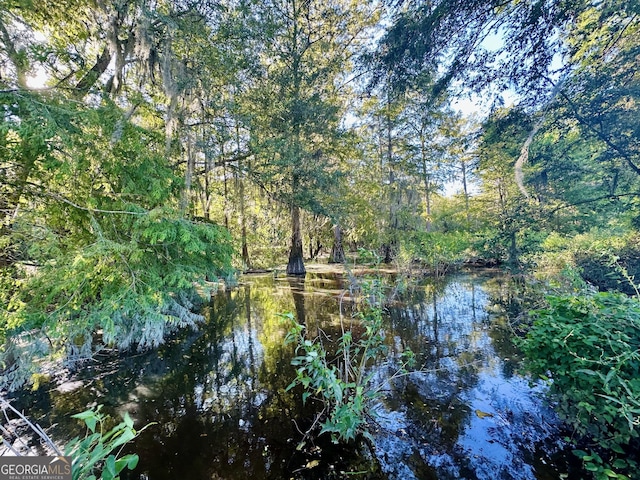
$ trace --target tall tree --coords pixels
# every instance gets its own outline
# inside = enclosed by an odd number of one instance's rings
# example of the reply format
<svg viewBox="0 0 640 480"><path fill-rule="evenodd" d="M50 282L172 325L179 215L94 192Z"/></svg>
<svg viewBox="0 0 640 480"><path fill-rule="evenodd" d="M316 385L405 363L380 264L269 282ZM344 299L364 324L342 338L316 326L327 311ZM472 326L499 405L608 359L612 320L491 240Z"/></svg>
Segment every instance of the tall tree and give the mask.
<svg viewBox="0 0 640 480"><path fill-rule="evenodd" d="M448 99L445 94L433 95L433 86L428 80L422 79L422 81L413 81L411 86L404 92L404 105L400 120L408 150L407 172L416 176L418 181L423 185L425 208L425 223L426 231L431 231L432 223L432 196L443 188L444 184L451 178L452 166L453 144L461 142L461 136L457 130L458 118L448 106Z"/></svg>
<svg viewBox="0 0 640 480"><path fill-rule="evenodd" d="M478 149L479 164L478 168L481 181L481 193L477 201L481 208L484 222L488 224L493 234L490 240L493 255L499 260L505 260L514 265L518 263L519 255L518 239L520 234L530 226L531 217L523 204L523 197L515 181L513 170L519 151L533 120L526 113L516 109L500 109L482 126L482 135Z"/></svg>
<svg viewBox="0 0 640 480"><path fill-rule="evenodd" d="M289 205L291 216L291 238L287 274L303 275L307 272L304 268L300 208L321 213L322 208L317 202L317 194L330 184L330 171L331 151L341 135L340 121L345 105L339 90L341 83L346 80L344 68L349 62L366 26L375 19L371 5L360 5L340 0L321 1L311 0L276 0L264 4L264 16L269 22L270 37L265 39L264 64L264 76L254 98L257 108L254 118L253 141L257 155L253 168L265 182L270 184L276 196Z"/></svg>

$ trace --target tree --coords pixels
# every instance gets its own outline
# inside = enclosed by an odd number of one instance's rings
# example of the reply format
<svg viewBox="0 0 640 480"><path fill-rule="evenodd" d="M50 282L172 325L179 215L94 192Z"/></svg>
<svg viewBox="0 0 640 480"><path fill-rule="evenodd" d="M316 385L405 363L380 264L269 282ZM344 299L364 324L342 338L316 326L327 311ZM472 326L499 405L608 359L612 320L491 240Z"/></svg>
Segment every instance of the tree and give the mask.
<svg viewBox="0 0 640 480"><path fill-rule="evenodd" d="M470 187L475 177L478 165L477 149L477 145L479 133L479 127L475 122L474 118L465 119L459 116L453 118L452 124L450 127L449 134L453 140L450 145L451 165L453 172L453 178L462 183L462 191L464 199L464 204L467 230L471 228L471 215L470 202L471 198Z"/></svg>
<svg viewBox="0 0 640 480"><path fill-rule="evenodd" d="M448 106L448 97L443 94L433 96L433 86L427 78L420 80L414 80L411 85L404 93L404 106L401 118L409 155L407 168L408 172L414 174L423 185L425 204L425 226L428 233L432 228L432 196L443 188L445 182L451 179L453 165L452 156L458 156L458 152L454 153L454 146L462 141L461 135L457 130L459 119Z"/></svg>
<svg viewBox="0 0 640 480"><path fill-rule="evenodd" d="M291 0L275 0L264 5L263 15L268 22L269 37L265 38L263 76L252 97L256 110L253 116L252 143L257 158L252 167L263 183L270 185L272 192L289 206L291 215L291 238L287 274L305 275L301 225L301 208L324 214L316 196L331 183L331 152L341 135L340 120L345 107L339 91L340 83L344 78L344 67L349 61L364 29L373 19L370 5L360 6L338 0L326 2Z"/></svg>
<svg viewBox="0 0 640 480"><path fill-rule="evenodd" d="M478 168L481 181L482 194L477 200L481 206L484 219L489 221L492 232L495 231L494 238L490 239L493 253L499 260L507 260L512 264L517 264L519 256L518 236L525 228L530 226L531 218L528 211L523 207L523 197L516 184L513 174L513 168L521 145L533 120L522 111L514 109L502 109L483 125L481 138L478 150L479 163Z"/></svg>
<svg viewBox="0 0 640 480"><path fill-rule="evenodd" d="M37 370L40 360L62 359L70 362L89 357L100 347L147 348L162 342L167 331L194 325L203 318L190 310L197 295L196 284L204 288L205 280L230 274L231 246L227 232L210 221L198 221L186 215L183 201L187 188L176 165L173 149L168 147L161 107L154 101L163 93L153 81L160 63L143 64L154 56L151 45L142 53L131 46L144 37L140 30L150 14L156 14L154 42L161 38L168 17L161 17L162 4L155 13L139 8L132 2L106 4L95 12L82 2L69 2L69 10L56 10L49 16L38 8L31 10L19 2L2 14L3 36L3 89L0 93L5 113L0 123L0 137L3 204L2 245L5 252L2 271L2 296L6 301L0 323L3 341L3 386L18 388ZM116 56L114 78L102 77L101 53L94 67L87 67L91 52L107 49ZM59 35L49 35L37 44L22 48L19 38L58 27L50 22L67 22L70 28ZM28 73L43 67L50 75L50 88L39 91L28 88ZM118 36L109 44L110 34ZM191 14L181 10L176 16ZM88 25L84 33L78 25Z"/></svg>

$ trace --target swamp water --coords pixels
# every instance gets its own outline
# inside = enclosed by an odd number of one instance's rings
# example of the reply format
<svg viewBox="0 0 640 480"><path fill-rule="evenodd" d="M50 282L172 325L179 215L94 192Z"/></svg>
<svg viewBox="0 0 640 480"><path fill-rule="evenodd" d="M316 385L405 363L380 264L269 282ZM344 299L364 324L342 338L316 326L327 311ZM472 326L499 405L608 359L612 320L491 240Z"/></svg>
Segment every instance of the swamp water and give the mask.
<svg viewBox="0 0 640 480"><path fill-rule="evenodd" d="M310 337L322 333L335 340L340 334L340 300L346 286L340 274L310 273L304 281L264 275L245 276L238 288L216 294L202 310L207 322L196 332L183 332L156 351L101 359L58 388L17 395L14 403L44 427L52 425L51 434L60 443L83 433L77 421L68 417L98 403L115 418L128 411L138 427L153 422L128 448L140 456L139 466L128 478L156 480L334 478L419 479L567 479L567 456L555 418L542 399L543 389L517 374L520 362L510 340L510 329L498 305L509 301L508 279L496 272L471 272L448 277L441 281L424 280L394 298L385 311L386 337L389 359L384 365L375 366L375 380L384 388L381 400L370 411L374 419L373 446L342 447L331 444L327 434L297 449L314 415L309 406L303 407L299 390L284 391L296 374L290 363L295 346L283 344L287 326L277 314L291 311L306 328ZM391 366L406 347L412 348L421 371L387 381L396 369Z"/></svg>

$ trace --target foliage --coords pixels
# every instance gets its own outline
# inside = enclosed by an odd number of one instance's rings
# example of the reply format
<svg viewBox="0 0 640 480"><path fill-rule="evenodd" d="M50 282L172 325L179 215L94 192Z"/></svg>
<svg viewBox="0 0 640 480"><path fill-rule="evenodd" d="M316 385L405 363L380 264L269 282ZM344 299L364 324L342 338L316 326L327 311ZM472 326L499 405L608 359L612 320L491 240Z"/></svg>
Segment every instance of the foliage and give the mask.
<svg viewBox="0 0 640 480"><path fill-rule="evenodd" d="M287 272L297 275L305 273L302 256L300 208L327 216L340 217L327 209L333 202L326 198L326 192L333 190L339 176L339 162L346 139L339 122L345 110L347 96L339 93L344 69L350 67L350 59L377 17L375 9L366 4L358 5L340 0L299 2L284 0L264 4L263 13L267 24L262 32L264 70L250 96L252 105L249 118L252 131L251 146L256 155L251 171L276 197L291 207L292 226L291 245Z"/></svg>
<svg viewBox="0 0 640 480"><path fill-rule="evenodd" d="M348 326L341 317L342 334L337 342L337 350L334 358L329 358L325 339L321 336L311 340L305 337L304 326L295 322L292 314L283 315L284 318L293 323L284 342L296 344L296 353L302 353L292 359L292 365L296 366L296 377L286 389L291 389L298 385L302 386L304 391L302 395L304 403L310 398L318 402L323 407L307 435L321 422L319 434L330 433L334 442L351 442L361 435L371 439L368 430L371 404L380 394L380 387L373 384L373 372L368 372L368 366L385 355L384 334L382 323L382 307L383 295L380 282L376 280L361 283L361 304ZM406 368L413 364L413 353L408 350L403 353L403 365L393 376L406 372Z"/></svg>
<svg viewBox="0 0 640 480"><path fill-rule="evenodd" d="M196 284L203 286L206 275L211 279L224 273L220 266L229 264L230 249L226 233L210 225L192 223L165 209L158 209L132 219L128 230L129 240L119 242L99 235L92 244L80 246L46 263L37 273L22 280L3 317L3 333L6 339L4 361L9 363L3 379L10 388L16 388L29 379L33 366L25 371L19 364L12 364L10 360L20 356L20 332L37 331L49 339L51 349L40 353L60 356L63 352L67 362L86 359L103 346L125 349L134 346L143 349L159 345L169 331L193 325L202 318L191 312L192 302L197 297ZM94 348L95 332L101 332L101 340ZM32 362L38 359L33 350L30 355Z"/></svg>
<svg viewBox="0 0 640 480"><path fill-rule="evenodd" d="M102 337L96 347L145 348L158 345L169 330L194 324L200 317L190 312L196 285L229 274L232 251L228 233L211 222L189 220L176 206L177 178L168 167L160 145L162 138L151 131L123 121L121 109L109 102L96 109L78 105L54 94L46 96L14 94L13 112L2 119L0 134L10 159L4 166L9 181L4 187L12 214L4 216L2 242L11 246L10 266L3 268L3 309L0 313L0 335L3 340L3 387L19 388L44 366L39 360L64 360L70 363L91 357L98 332Z"/></svg>
<svg viewBox="0 0 640 480"><path fill-rule="evenodd" d="M320 342L305 339L303 333L304 327L296 322L291 328L286 339L287 343L298 342L297 354L302 349L303 354L295 357L292 361L292 365L296 366L296 379L288 386L288 390L299 384L306 390L301 396L305 403L311 395L313 399L320 401L324 408L318 418L325 418L321 426L320 434L330 433L336 441L353 441L359 434L367 432L364 429L366 423L365 410L367 403L371 398L371 392L365 392L362 385L358 385L354 382L348 382L343 378L339 369L327 360L327 353ZM349 348L350 339L343 337L340 342L340 349ZM294 321L292 314L289 319Z"/></svg>
<svg viewBox="0 0 640 480"><path fill-rule="evenodd" d="M371 250L363 248L359 248L357 253L356 262L358 263L370 265L375 266L379 266L382 260L378 252Z"/></svg>
<svg viewBox="0 0 640 480"><path fill-rule="evenodd" d="M132 420L126 412L122 422L107 431L106 430L110 418L100 412L101 406L73 415L72 417L81 420L86 424L87 432L84 438L75 438L67 444L64 454L72 457L72 480L94 480L98 478L105 480L118 480L122 471L126 468L132 470L137 466L139 458L137 454L129 454L121 456L122 448L150 425L145 426L142 430L135 431Z"/></svg>
<svg viewBox="0 0 640 480"><path fill-rule="evenodd" d="M561 235L554 232L550 233L542 243L540 251L530 257L540 275L559 281L569 272L573 271L584 281L603 291L616 290L631 295L637 295L637 279L640 273L640 256L637 232L624 228L611 227L606 229L593 228L589 232L575 235Z"/></svg>
<svg viewBox="0 0 640 480"><path fill-rule="evenodd" d="M85 437L81 439L77 437L69 441L62 452L56 444L38 424L32 422L20 411L3 398L0 398L0 403L7 422L23 424L29 429L26 438L33 440L27 443L22 438L18 441L20 433L4 429L3 439L5 444L14 455L19 456L41 455L43 451L35 446L35 439L40 440L40 449L43 445L46 451L57 456L68 456L72 457L71 471L73 480L89 480L96 479L97 475L103 480L116 480L125 468L134 469L138 462L138 457L135 453L121 456L122 449L131 441L152 424L148 424L137 432L134 428L132 420L126 412L122 422L107 431L108 425L113 423L108 416L100 412L102 405L71 416L83 421L87 429ZM12 436L18 437L14 442Z"/></svg>
<svg viewBox="0 0 640 480"><path fill-rule="evenodd" d="M575 451L584 460L586 469L594 472L596 478L624 478L637 470L640 420L640 305L636 299L631 299L621 294L597 293L592 295L548 297L549 307L531 313L536 320L522 344L531 372L544 378L550 377L551 392L557 403L557 410L574 430L578 443L587 447L592 452Z"/></svg>
<svg viewBox="0 0 640 480"><path fill-rule="evenodd" d="M584 279L604 291L616 290L631 295L640 295L638 291L638 279L640 279L640 240L635 233L617 238L613 236L601 242L595 242L588 246L577 251L575 255L576 263L579 268Z"/></svg>
<svg viewBox="0 0 640 480"><path fill-rule="evenodd" d="M448 233L432 232L417 232L412 235L403 242L402 248L407 250L410 254L411 258L432 269L435 275L442 275L453 266L461 263L470 256L470 248L472 245L472 238L470 234L463 232Z"/></svg>
<svg viewBox="0 0 640 480"><path fill-rule="evenodd" d="M637 204L640 181L638 127L633 118L638 116L637 35L640 25L636 2L605 1L601 2L553 0L546 2L437 0L406 2L392 12L393 18L378 47L375 79L378 83L391 75L391 85L397 90L411 92L416 78L430 77L434 98L447 88L456 93L462 81L465 92L474 89L493 99L488 119L483 123L478 151L481 194L472 199L470 207L491 231L487 244L497 256L517 265L520 256L535 251L539 240L529 232L556 231L569 235L588 230L591 226L632 215ZM514 106L503 109L506 96ZM519 93L516 99L511 94L514 88Z"/></svg>

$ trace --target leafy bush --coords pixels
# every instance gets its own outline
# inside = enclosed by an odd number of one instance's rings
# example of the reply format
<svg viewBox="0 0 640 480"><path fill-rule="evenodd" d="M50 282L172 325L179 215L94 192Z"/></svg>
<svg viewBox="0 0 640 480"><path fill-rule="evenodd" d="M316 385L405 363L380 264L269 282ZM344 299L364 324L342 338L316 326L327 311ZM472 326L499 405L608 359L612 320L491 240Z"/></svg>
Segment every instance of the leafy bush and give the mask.
<svg viewBox="0 0 640 480"><path fill-rule="evenodd" d="M478 232L472 242L472 248L474 255L481 259L488 260L497 263L509 262L512 267L519 266L527 266L531 256L539 253L548 234L542 230L537 230L529 228L516 228L509 222L510 228L489 229Z"/></svg>
<svg viewBox="0 0 640 480"><path fill-rule="evenodd" d="M556 401L559 413L575 431L579 441L592 451L575 450L584 461L586 469L592 471L598 479L611 478L623 479L638 467L637 456L640 446L638 431L640 427L640 302L620 294L608 293L597 293L589 296L568 296L548 297L549 307L532 313L536 320L522 344L530 370L543 378L550 378L551 393Z"/></svg>
<svg viewBox="0 0 640 480"><path fill-rule="evenodd" d="M303 334L304 326L294 323L288 334L287 342L299 342L298 352L302 349L302 355L296 356L292 361L292 365L296 366L296 379L288 386L287 391L298 385L302 385L304 392L302 396L304 402L313 395L314 399L319 400L324 407L316 419L322 422L320 434L329 433L333 436L334 440L349 441L354 440L359 433L366 433L365 406L370 399L372 392L365 392L363 386L356 381L348 381L342 370L327 360L327 352L318 340L314 341L305 339ZM340 340L340 349L347 348L352 336L349 331ZM293 321L293 316L288 317Z"/></svg>
<svg viewBox="0 0 640 480"><path fill-rule="evenodd" d="M359 248L357 254L356 263L361 264L368 264L376 266L380 265L382 259L378 252L371 250L363 248Z"/></svg>
<svg viewBox="0 0 640 480"><path fill-rule="evenodd" d="M7 423L26 427L26 432L22 429L3 429L3 443L13 455L20 456L42 455L42 446L49 455L72 457L72 480L95 480L97 475L103 480L116 480L125 468L134 469L138 462L138 456L134 454L120 455L124 446L152 424L148 424L137 432L129 415L125 414L123 421L107 431L107 424L112 423L109 417L100 412L101 405L72 416L83 421L87 429L87 434L82 438L73 438L62 451L39 425L30 421L27 417L4 398L0 397L0 407Z"/></svg>
<svg viewBox="0 0 640 480"><path fill-rule="evenodd" d="M430 267L437 274L444 274L450 266L460 263L469 257L471 244L471 236L463 232L442 233L438 232L431 232L429 233L421 232L415 234L410 238L403 242L402 249L406 250L412 259Z"/></svg>
<svg viewBox="0 0 640 480"><path fill-rule="evenodd" d="M20 388L40 367L32 362L21 364L16 361L23 354L33 360L43 357L50 359L58 357L72 362L90 357L96 349L104 346L126 349L134 345L141 349L158 346L167 334L176 328L193 326L203 318L191 312L192 303L197 297L195 286L204 284L205 278L215 278L230 269L231 250L228 232L214 225L191 222L169 208L157 208L149 212L134 212L120 232L110 232L94 218L92 224L95 235L91 243L68 248L55 259L47 261L36 273L21 280L6 310L0 316L0 332L6 341L2 355L5 368L1 378L3 386L12 389ZM47 349L34 348L40 343L24 342L36 332L47 337Z"/></svg>
<svg viewBox="0 0 640 480"><path fill-rule="evenodd" d="M537 266L538 275L551 279L562 282L566 272L577 272L583 280L603 291L617 290L630 295L637 295L636 286L636 279L640 279L640 241L637 232L620 230L605 230L595 229L590 232L569 237L553 233L548 236L542 244L543 252L535 255L533 260Z"/></svg>
<svg viewBox="0 0 640 480"><path fill-rule="evenodd" d="M640 277L640 239L634 235L630 237L622 238L623 243L619 245L597 244L576 253L576 264L581 270L583 278L603 291L616 290L631 295L639 295L635 279Z"/></svg>
<svg viewBox="0 0 640 480"><path fill-rule="evenodd" d="M196 284L204 285L204 279L223 276L230 270L232 249L228 230L206 221L195 221L188 217L180 172L168 160L164 134L128 120L123 110L109 100L96 107L53 93L4 92L0 95L8 109L0 120L0 145L6 165L6 182L0 182L0 257L0 345L0 388L16 389L29 382L33 374L42 373L44 364L59 366L61 360L70 364L90 356L99 348L152 347L163 341L166 333L178 327L194 325L201 318L191 312L192 301L197 300Z"/></svg>
<svg viewBox="0 0 640 480"><path fill-rule="evenodd" d="M70 441L65 449L65 455L72 456L72 480L94 480L99 477L103 480L118 480L121 472L126 468L133 470L137 465L139 458L137 454L129 454L120 456L123 447L149 425L138 431L134 430L133 421L126 412L123 421L108 431L104 431L109 418L100 412L101 406L96 408L71 416L84 421L87 428L87 434L83 439L77 438Z"/></svg>

